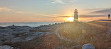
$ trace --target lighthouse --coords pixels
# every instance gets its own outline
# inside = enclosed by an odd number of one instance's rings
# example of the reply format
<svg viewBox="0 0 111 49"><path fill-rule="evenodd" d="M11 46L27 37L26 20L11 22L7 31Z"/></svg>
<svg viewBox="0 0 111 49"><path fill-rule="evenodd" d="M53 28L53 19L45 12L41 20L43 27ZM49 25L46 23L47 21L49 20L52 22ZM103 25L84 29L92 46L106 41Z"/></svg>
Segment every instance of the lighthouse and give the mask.
<svg viewBox="0 0 111 49"><path fill-rule="evenodd" d="M74 22L78 22L78 11L79 10L75 9L74 14Z"/></svg>

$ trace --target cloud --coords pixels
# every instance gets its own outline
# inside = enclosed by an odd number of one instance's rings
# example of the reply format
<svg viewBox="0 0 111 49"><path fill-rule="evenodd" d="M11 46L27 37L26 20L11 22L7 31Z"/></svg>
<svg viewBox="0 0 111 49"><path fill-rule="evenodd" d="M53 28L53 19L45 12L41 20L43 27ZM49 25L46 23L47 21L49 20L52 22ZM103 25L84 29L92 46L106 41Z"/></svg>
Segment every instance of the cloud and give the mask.
<svg viewBox="0 0 111 49"><path fill-rule="evenodd" d="M22 14L26 12L20 11L16 11L16 13L22 13Z"/></svg>
<svg viewBox="0 0 111 49"><path fill-rule="evenodd" d="M54 17L46 15L36 15L40 18L56 18L58 17Z"/></svg>
<svg viewBox="0 0 111 49"><path fill-rule="evenodd" d="M27 14L29 12L19 11L21 10L16 10L11 8L5 7L0 7L0 12L3 13L10 13L21 14Z"/></svg>
<svg viewBox="0 0 111 49"><path fill-rule="evenodd" d="M107 9L97 10L93 12L90 13L96 13L107 14L111 13L111 8L109 8Z"/></svg>
<svg viewBox="0 0 111 49"><path fill-rule="evenodd" d="M60 17L71 17L69 16L57 16Z"/></svg>
<svg viewBox="0 0 111 49"><path fill-rule="evenodd" d="M71 16L52 16L54 17L50 16L43 15L45 16L41 15L42 18L62 18L73 17ZM40 15L39 14L39 16L40 16Z"/></svg>
<svg viewBox="0 0 111 49"><path fill-rule="evenodd" d="M107 15L105 15L79 15L79 17L103 17Z"/></svg>
<svg viewBox="0 0 111 49"><path fill-rule="evenodd" d="M107 15L105 15L79 15L79 17L103 17ZM72 16L57 16L60 17L65 18L70 17Z"/></svg>
<svg viewBox="0 0 111 49"><path fill-rule="evenodd" d="M5 7L0 7L0 12L8 12L12 11L12 9Z"/></svg>
<svg viewBox="0 0 111 49"><path fill-rule="evenodd" d="M64 3L63 0L53 0L52 4L53 3L59 3L63 4Z"/></svg>
<svg viewBox="0 0 111 49"><path fill-rule="evenodd" d="M51 4L52 3L58 3L62 4L69 3L73 2L75 0L52 0Z"/></svg>
<svg viewBox="0 0 111 49"><path fill-rule="evenodd" d="M58 18L50 15L48 15L40 14L31 12L23 11L19 10L6 7L0 7L0 15L4 15L7 16L5 15L11 16L9 15L22 16L28 16L26 17L31 16L38 18Z"/></svg>

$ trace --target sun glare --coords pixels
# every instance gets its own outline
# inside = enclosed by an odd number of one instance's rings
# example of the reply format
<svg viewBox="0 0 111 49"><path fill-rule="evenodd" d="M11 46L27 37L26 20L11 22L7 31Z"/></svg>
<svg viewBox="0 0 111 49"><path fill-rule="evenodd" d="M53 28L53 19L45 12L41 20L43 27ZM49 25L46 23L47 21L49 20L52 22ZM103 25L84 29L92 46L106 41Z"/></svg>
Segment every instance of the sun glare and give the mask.
<svg viewBox="0 0 111 49"><path fill-rule="evenodd" d="M72 22L74 21L74 18L72 17L70 17L65 19L67 20L65 21Z"/></svg>

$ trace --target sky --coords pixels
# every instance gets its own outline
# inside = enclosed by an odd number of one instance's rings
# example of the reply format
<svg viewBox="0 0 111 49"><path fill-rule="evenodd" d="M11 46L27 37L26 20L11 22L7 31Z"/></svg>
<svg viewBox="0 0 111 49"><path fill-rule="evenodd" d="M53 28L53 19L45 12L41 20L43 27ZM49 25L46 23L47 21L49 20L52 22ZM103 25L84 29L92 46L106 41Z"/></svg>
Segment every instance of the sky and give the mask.
<svg viewBox="0 0 111 49"><path fill-rule="evenodd" d="M63 22L66 20L64 19L74 15L73 12L74 14L74 9L78 9L79 15L79 20L82 21L89 21L93 20L106 19L108 13L109 15L111 12L111 8L110 3L111 5L111 0L0 0L0 22Z"/></svg>

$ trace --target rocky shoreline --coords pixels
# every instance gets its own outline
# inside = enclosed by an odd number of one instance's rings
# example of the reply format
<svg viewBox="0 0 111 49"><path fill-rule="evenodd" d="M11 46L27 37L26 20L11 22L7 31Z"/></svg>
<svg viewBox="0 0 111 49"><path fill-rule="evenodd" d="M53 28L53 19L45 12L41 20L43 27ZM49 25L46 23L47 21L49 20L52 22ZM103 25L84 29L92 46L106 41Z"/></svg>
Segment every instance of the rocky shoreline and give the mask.
<svg viewBox="0 0 111 49"><path fill-rule="evenodd" d="M47 49L45 48L50 49L98 49L102 48L102 49L106 48L104 49L110 48L109 46L110 44L110 40L111 35L109 34L110 32L110 28L111 28L110 24L111 24L110 22L106 23L108 22L101 22L95 21L97 22L91 22L85 23L81 22L73 23L58 23L50 25L44 25L37 27L21 26L13 26L15 25L4 27L0 27L0 49ZM106 44L104 47L101 46L103 45ZM108 41L109 41L109 42L106 42ZM104 43L105 41L106 43ZM109 43L108 45L107 43Z"/></svg>
<svg viewBox="0 0 111 49"><path fill-rule="evenodd" d="M30 41L36 38L40 38L44 35L46 34L50 34L53 29L53 26L52 28L53 25L44 25L37 27L21 26L17 26L13 25L11 26L2 27L1 25L0 30L0 47L1 45L0 49L6 49L3 47L8 47L7 49L9 48L10 47L11 48L9 49L13 49L13 47L11 47L10 46L14 43L21 42L25 42ZM8 45L9 45L9 46L8 46Z"/></svg>

